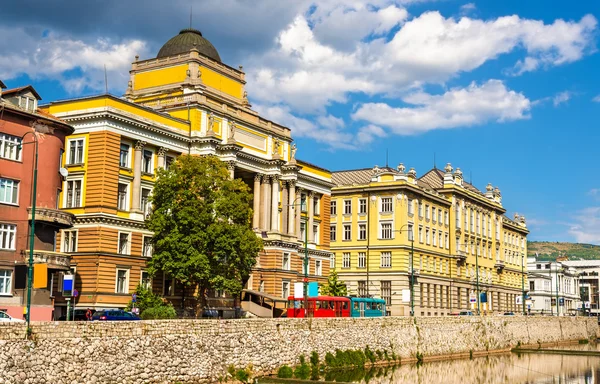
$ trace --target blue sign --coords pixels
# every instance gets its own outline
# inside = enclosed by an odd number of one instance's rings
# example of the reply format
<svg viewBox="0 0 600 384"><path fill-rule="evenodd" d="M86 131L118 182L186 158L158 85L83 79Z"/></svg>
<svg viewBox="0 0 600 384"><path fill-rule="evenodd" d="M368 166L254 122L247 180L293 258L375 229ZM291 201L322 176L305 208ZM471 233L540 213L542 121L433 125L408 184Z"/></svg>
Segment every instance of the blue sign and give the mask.
<svg viewBox="0 0 600 384"><path fill-rule="evenodd" d="M133 293L132 296L132 302L135 303L137 298L136 293Z"/></svg>
<svg viewBox="0 0 600 384"><path fill-rule="evenodd" d="M73 275L64 275L63 280L63 292L67 291L70 292L73 290Z"/></svg>
<svg viewBox="0 0 600 384"><path fill-rule="evenodd" d="M481 292L480 295L480 302L483 303L487 303L487 293L485 292Z"/></svg>
<svg viewBox="0 0 600 384"><path fill-rule="evenodd" d="M318 295L318 282L309 282L308 285L308 297L317 297Z"/></svg>
<svg viewBox="0 0 600 384"><path fill-rule="evenodd" d="M560 297L562 298L559 298L559 306L564 306L564 298Z"/></svg>

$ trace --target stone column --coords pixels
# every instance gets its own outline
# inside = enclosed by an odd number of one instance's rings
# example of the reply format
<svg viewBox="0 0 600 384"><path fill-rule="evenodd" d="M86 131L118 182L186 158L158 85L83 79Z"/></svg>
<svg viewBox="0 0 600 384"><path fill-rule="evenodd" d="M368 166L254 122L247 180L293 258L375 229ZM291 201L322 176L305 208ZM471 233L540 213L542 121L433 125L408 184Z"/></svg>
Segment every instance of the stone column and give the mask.
<svg viewBox="0 0 600 384"><path fill-rule="evenodd" d="M264 197L263 203L261 208L263 216L263 225L262 229L267 230L270 228L270 211L271 191L270 176L266 175L263 178L263 189L262 193Z"/></svg>
<svg viewBox="0 0 600 384"><path fill-rule="evenodd" d="M230 161L227 163L228 171L229 169L230 178L233 179L234 179L235 163L235 161Z"/></svg>
<svg viewBox="0 0 600 384"><path fill-rule="evenodd" d="M132 195L132 211L137 212L141 212L140 207L140 202L141 182L142 160L142 155L144 146L146 143L142 141L137 141L135 145L134 156L134 172Z"/></svg>
<svg viewBox="0 0 600 384"><path fill-rule="evenodd" d="M315 242L314 235L313 227L314 223L314 192L310 191L308 195L308 201L307 212L308 218L306 230L308 230L308 241L311 242Z"/></svg>
<svg viewBox="0 0 600 384"><path fill-rule="evenodd" d="M271 231L275 232L279 231L279 176L275 174L272 178L272 187L271 210L271 225L270 227Z"/></svg>
<svg viewBox="0 0 600 384"><path fill-rule="evenodd" d="M295 228L297 228L297 235L299 240L303 242L304 240L301 236L301 230L300 232L301 224L301 195L302 189L298 189L296 193L298 205L295 208L296 220L296 224Z"/></svg>
<svg viewBox="0 0 600 384"><path fill-rule="evenodd" d="M289 181L288 207L288 227L287 229L290 236L293 236L295 233L295 220L294 216L295 212L299 212L298 205L294 205L300 203L300 201L296 199L295 180Z"/></svg>
<svg viewBox="0 0 600 384"><path fill-rule="evenodd" d="M158 150L158 167L164 169L166 164L165 159L166 152L168 152L168 149L164 147L160 147Z"/></svg>
<svg viewBox="0 0 600 384"><path fill-rule="evenodd" d="M253 202L253 228L260 228L260 199L261 195L260 191L261 185L261 180L262 174L255 174L254 179Z"/></svg>
<svg viewBox="0 0 600 384"><path fill-rule="evenodd" d="M282 208L281 212L280 231L282 233L287 233L289 232L287 228L288 224L288 206L287 208L288 200L288 181L281 181L282 192L281 196Z"/></svg>

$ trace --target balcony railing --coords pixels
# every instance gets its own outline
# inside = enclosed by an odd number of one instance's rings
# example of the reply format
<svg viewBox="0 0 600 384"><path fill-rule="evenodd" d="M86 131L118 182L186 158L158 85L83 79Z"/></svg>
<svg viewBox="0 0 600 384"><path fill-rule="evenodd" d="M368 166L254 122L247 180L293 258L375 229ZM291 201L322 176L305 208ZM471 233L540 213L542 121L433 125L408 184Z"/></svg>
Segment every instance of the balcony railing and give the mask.
<svg viewBox="0 0 600 384"><path fill-rule="evenodd" d="M500 260L496 260L496 262L494 266L496 269L498 273L500 273L504 270L505 266L504 261Z"/></svg>
<svg viewBox="0 0 600 384"><path fill-rule="evenodd" d="M59 227L68 228L73 226L74 218L73 214L56 209L36 207L35 218L36 222L46 222ZM31 221L31 207L27 208L28 212L28 217Z"/></svg>
<svg viewBox="0 0 600 384"><path fill-rule="evenodd" d="M51 269L69 270L70 266L71 256L65 253L40 250L34 250L33 259L33 264L44 263L48 264L48 268ZM24 263L28 265L29 257L29 249L24 251L23 259Z"/></svg>

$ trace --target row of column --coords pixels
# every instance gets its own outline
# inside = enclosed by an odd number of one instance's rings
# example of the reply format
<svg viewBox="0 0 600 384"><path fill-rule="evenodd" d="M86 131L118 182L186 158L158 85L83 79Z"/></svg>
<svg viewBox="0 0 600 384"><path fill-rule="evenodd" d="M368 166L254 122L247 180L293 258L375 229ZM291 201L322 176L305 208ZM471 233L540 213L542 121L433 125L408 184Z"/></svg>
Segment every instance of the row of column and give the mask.
<svg viewBox="0 0 600 384"><path fill-rule="evenodd" d="M285 233L291 236L295 235L300 236L301 214L301 189L296 189L295 180L279 180L279 175L268 175L256 174L254 178L254 184L253 207L254 211L253 222L253 228ZM314 241L314 235L312 229L314 223L313 218L314 214L313 210L314 192L308 192L307 210L308 224L306 230L308 230L309 242ZM282 228L280 228L279 206L280 198L280 182L281 184L281 197L282 203L281 222Z"/></svg>
<svg viewBox="0 0 600 384"><path fill-rule="evenodd" d="M146 143L143 141L137 141L134 148L134 154L133 183L132 194L133 198L132 205L132 212L141 213L141 180L142 170L143 150ZM158 168L164 168L165 164L165 156L168 149L163 147L159 148L157 153L158 157Z"/></svg>

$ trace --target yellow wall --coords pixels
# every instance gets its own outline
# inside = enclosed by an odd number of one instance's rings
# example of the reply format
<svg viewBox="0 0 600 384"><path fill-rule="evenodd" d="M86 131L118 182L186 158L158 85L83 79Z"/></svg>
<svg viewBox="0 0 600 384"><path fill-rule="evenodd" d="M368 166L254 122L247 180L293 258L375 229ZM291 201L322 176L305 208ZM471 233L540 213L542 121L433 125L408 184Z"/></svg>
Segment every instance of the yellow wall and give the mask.
<svg viewBox="0 0 600 384"><path fill-rule="evenodd" d="M214 71L203 66L201 66L202 78L204 84L217 90L237 98L242 98L243 94L243 85L239 82L218 73Z"/></svg>
<svg viewBox="0 0 600 384"><path fill-rule="evenodd" d="M139 72L134 75L134 89L137 90L170 84L183 82L186 77L186 72L188 68L188 64L184 64L145 72Z"/></svg>

